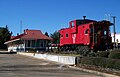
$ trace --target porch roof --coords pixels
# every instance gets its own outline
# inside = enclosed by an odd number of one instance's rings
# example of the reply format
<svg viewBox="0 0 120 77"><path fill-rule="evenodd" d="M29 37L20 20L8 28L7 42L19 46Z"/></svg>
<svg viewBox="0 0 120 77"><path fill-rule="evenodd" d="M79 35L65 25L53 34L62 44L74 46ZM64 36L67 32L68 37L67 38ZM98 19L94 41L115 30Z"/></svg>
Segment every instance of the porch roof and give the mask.
<svg viewBox="0 0 120 77"><path fill-rule="evenodd" d="M15 40L11 40L4 43L5 44L7 44L13 42L20 40L21 39L13 39Z"/></svg>

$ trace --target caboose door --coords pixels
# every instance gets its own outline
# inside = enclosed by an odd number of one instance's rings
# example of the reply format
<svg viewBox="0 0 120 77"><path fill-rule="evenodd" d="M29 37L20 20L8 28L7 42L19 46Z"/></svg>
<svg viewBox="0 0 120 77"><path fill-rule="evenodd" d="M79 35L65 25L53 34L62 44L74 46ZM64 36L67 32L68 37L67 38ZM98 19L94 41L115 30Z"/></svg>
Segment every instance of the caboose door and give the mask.
<svg viewBox="0 0 120 77"><path fill-rule="evenodd" d="M89 44L90 40L89 33L89 29L85 29L87 30L83 30L85 31L84 34L85 34L84 37L84 44L87 45Z"/></svg>

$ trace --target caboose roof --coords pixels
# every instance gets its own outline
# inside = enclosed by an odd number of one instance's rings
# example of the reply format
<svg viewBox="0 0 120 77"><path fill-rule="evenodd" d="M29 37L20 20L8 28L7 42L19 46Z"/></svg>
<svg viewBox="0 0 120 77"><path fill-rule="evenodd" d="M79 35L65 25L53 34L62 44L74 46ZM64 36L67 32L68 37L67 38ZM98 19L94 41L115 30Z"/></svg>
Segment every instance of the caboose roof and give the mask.
<svg viewBox="0 0 120 77"><path fill-rule="evenodd" d="M98 21L87 19L75 19L77 20L73 20L70 22L75 21L77 22L77 26L81 26L80 25L93 23L95 25L103 25L110 26L114 24L112 23L111 22L106 20ZM69 29L70 27L66 28L59 29L62 30Z"/></svg>
<svg viewBox="0 0 120 77"><path fill-rule="evenodd" d="M98 21L87 19L83 20L85 19L78 19L75 21L87 21L92 22L96 22Z"/></svg>
<svg viewBox="0 0 120 77"><path fill-rule="evenodd" d="M103 20L101 21L96 22L93 24L98 25L105 25L110 26L114 24L112 23L111 22L106 20Z"/></svg>
<svg viewBox="0 0 120 77"><path fill-rule="evenodd" d="M87 19L79 19L75 20L72 20L80 23L82 24L85 24L93 22L97 22L98 21Z"/></svg>

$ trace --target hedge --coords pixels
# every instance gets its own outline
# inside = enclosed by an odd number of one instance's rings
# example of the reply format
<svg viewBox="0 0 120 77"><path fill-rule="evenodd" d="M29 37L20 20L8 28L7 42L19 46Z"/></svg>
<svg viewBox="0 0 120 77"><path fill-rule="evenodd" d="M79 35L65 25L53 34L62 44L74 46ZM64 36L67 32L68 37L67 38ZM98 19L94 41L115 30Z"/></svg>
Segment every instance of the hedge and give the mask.
<svg viewBox="0 0 120 77"><path fill-rule="evenodd" d="M97 54L98 57L103 57L108 58L109 52L107 51L101 51L97 52Z"/></svg>
<svg viewBox="0 0 120 77"><path fill-rule="evenodd" d="M120 70L120 60L118 59L113 59L100 57L83 57L81 60L81 64L91 65L98 66L105 68L109 68L118 69Z"/></svg>
<svg viewBox="0 0 120 77"><path fill-rule="evenodd" d="M90 53L86 56L91 57L96 57L96 53L94 52L88 52Z"/></svg>
<svg viewBox="0 0 120 77"><path fill-rule="evenodd" d="M112 51L111 53L110 51L109 58L116 59L120 59L120 51Z"/></svg>

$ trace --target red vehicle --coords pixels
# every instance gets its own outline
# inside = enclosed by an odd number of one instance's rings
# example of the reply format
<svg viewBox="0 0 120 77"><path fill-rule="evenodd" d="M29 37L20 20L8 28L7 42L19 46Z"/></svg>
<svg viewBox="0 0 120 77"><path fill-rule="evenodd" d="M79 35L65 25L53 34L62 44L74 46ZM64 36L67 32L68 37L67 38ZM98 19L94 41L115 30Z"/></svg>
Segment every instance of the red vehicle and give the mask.
<svg viewBox="0 0 120 77"><path fill-rule="evenodd" d="M101 50L105 50L111 47L112 39L110 33L110 31L109 26L113 24L111 23L110 22L105 20L101 21L97 21L93 20L85 19L85 16L84 19L78 20L74 20L69 23L70 24L68 28L64 28L60 30L59 29L60 37L60 45L61 49L66 51L67 50L73 50L84 51L95 50L93 51Z"/></svg>

